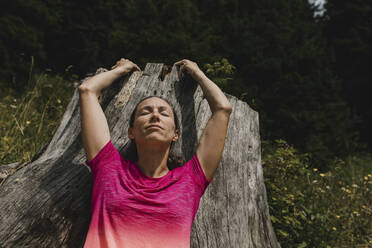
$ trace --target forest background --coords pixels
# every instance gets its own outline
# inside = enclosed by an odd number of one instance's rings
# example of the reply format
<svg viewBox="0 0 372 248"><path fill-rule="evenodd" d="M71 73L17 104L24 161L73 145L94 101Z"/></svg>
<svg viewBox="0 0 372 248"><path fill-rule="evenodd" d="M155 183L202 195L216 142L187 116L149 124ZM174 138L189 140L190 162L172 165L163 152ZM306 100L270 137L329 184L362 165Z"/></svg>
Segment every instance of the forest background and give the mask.
<svg viewBox="0 0 372 248"><path fill-rule="evenodd" d="M0 9L0 123L0 164L30 160L52 137L56 129L76 86L76 82L100 67L110 68L121 56L130 59L142 68L149 62L171 64L184 58L197 62L200 68L226 92L246 102L259 113L264 173L269 201L271 218L279 241L283 247L372 247L371 197L372 173L372 100L371 93L372 71L369 62L372 55L372 0L328 1L322 8L305 0L209 0L201 1L191 0L83 1L19 0L9 2Z"/></svg>

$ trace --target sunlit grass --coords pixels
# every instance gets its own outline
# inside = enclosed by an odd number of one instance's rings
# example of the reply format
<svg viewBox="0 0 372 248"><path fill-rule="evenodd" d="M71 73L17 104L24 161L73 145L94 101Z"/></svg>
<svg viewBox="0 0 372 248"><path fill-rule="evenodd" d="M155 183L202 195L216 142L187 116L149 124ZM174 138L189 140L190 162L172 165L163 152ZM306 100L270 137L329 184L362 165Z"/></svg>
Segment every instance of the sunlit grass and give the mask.
<svg viewBox="0 0 372 248"><path fill-rule="evenodd" d="M58 126L68 104L73 94L74 88L72 80L66 81L60 76L47 73L42 73L38 74L31 74L26 90L23 94L10 94L0 100L0 164L8 164L14 162L27 162L46 144L50 141ZM21 95L20 97L15 95Z"/></svg>

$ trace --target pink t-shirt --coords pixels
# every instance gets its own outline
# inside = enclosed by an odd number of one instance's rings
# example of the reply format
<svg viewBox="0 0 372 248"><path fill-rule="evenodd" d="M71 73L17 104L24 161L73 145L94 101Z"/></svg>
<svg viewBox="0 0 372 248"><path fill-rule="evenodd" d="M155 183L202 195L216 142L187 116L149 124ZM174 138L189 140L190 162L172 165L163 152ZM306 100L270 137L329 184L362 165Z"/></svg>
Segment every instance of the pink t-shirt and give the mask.
<svg viewBox="0 0 372 248"><path fill-rule="evenodd" d="M182 166L169 171L165 176L158 178L148 177L137 167L136 163L123 158L110 140L90 162L85 162L91 169L93 177L92 210L92 216L84 248L177 248L190 248L190 241L191 227L199 206L200 199L210 182L206 177L195 153L191 159Z"/></svg>

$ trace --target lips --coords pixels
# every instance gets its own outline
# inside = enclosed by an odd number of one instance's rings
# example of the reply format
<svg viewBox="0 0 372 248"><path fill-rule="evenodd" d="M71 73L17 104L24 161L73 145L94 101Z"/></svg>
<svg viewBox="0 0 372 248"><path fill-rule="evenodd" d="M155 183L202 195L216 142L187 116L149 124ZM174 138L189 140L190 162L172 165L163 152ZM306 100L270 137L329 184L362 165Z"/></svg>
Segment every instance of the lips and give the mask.
<svg viewBox="0 0 372 248"><path fill-rule="evenodd" d="M161 126L157 125L148 125L150 126L146 127L146 129L151 128L156 128L163 129Z"/></svg>

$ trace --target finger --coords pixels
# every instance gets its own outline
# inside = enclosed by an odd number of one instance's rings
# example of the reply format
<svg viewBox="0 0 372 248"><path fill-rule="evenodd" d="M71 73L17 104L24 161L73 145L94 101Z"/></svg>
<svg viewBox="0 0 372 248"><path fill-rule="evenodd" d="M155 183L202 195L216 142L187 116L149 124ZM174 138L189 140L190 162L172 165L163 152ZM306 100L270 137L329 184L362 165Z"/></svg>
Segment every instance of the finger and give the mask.
<svg viewBox="0 0 372 248"><path fill-rule="evenodd" d="M181 60L175 63L176 64L173 64L177 66L185 63L185 62L184 58L183 60Z"/></svg>
<svg viewBox="0 0 372 248"><path fill-rule="evenodd" d="M178 72L178 78L181 79L181 69L179 69Z"/></svg>
<svg viewBox="0 0 372 248"><path fill-rule="evenodd" d="M132 69L136 70L140 70L140 69L136 64L132 63L133 67Z"/></svg>
<svg viewBox="0 0 372 248"><path fill-rule="evenodd" d="M178 75L179 79L181 79L183 74L182 75L185 66L186 65L182 64L179 70Z"/></svg>
<svg viewBox="0 0 372 248"><path fill-rule="evenodd" d="M140 67L135 64L135 68L136 67L138 71L141 71Z"/></svg>
<svg viewBox="0 0 372 248"><path fill-rule="evenodd" d="M134 63L133 62L128 60L131 65L133 71L134 70L138 70L139 67Z"/></svg>

